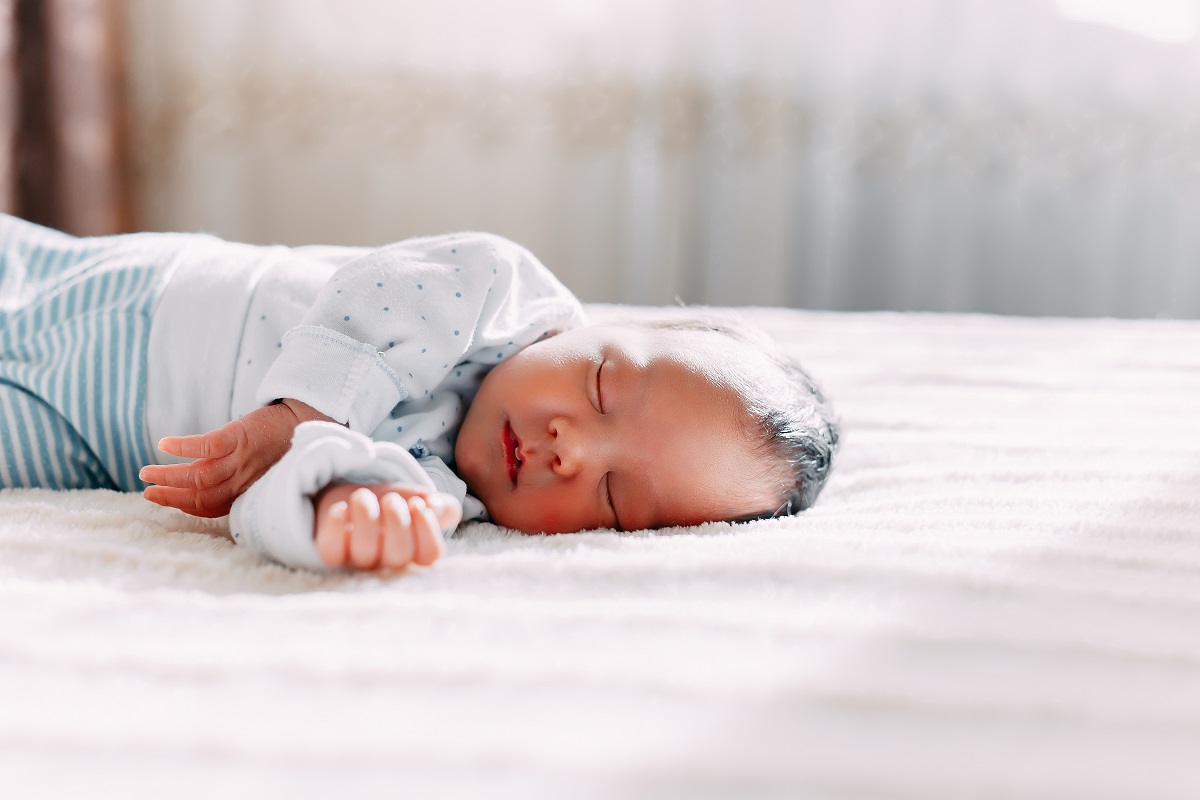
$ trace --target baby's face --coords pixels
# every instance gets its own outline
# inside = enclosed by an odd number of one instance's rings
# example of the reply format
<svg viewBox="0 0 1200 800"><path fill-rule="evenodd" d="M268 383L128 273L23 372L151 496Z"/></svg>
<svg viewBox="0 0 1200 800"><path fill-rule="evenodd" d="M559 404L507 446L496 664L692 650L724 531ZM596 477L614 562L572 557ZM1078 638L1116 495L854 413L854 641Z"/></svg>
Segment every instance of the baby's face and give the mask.
<svg viewBox="0 0 1200 800"><path fill-rule="evenodd" d="M770 510L776 495L763 483L766 471L756 450L757 441L745 432L742 412L731 390L714 383L713 360L730 356L716 339L720 334L650 330L619 326L599 326L573 330L530 346L498 365L487 375L465 417L456 444L456 469L498 524L523 531L555 533L607 527L634 530L733 518Z"/></svg>

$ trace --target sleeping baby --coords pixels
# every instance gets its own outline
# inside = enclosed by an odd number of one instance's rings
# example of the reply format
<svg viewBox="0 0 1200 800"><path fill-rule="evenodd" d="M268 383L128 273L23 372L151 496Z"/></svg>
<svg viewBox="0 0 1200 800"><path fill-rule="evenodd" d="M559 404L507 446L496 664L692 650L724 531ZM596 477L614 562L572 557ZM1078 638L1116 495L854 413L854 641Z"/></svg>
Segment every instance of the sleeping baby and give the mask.
<svg viewBox="0 0 1200 800"><path fill-rule="evenodd" d="M559 533L601 528L637 530L796 513L813 503L829 473L839 433L827 403L811 378L761 333L719 315L587 326L580 304L528 250L495 235L470 233L407 240L383 248L251 246L203 235L149 233L79 239L0 214L0 487L143 489L146 499L202 516L229 516L233 538L282 563L304 568L395 568L437 560L445 535L464 519L484 519L528 533Z"/></svg>

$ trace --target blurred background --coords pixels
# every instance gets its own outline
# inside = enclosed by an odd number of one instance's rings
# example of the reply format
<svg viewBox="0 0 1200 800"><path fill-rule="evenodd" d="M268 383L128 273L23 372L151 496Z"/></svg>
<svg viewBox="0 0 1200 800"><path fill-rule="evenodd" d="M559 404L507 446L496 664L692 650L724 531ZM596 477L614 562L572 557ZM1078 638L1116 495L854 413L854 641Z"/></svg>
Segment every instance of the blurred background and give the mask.
<svg viewBox="0 0 1200 800"><path fill-rule="evenodd" d="M1200 318L1200 0L465 0L0 0L0 209L80 234L130 230L198 230L256 243L380 244L415 235L471 228L495 231L529 246L585 301L783 305L806 308L973 311L1028 315Z"/></svg>

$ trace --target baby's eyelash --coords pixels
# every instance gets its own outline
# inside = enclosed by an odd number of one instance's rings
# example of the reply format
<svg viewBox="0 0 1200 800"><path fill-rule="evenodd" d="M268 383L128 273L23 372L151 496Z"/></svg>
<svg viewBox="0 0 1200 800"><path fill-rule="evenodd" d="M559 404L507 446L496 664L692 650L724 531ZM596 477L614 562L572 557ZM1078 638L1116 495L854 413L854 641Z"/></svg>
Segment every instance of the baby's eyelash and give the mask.
<svg viewBox="0 0 1200 800"><path fill-rule="evenodd" d="M616 516L616 510L612 498L610 484L611 471L610 473L606 473L604 480L605 484L605 490L607 502L616 522L615 526L617 529L621 529L620 523Z"/></svg>
<svg viewBox="0 0 1200 800"><path fill-rule="evenodd" d="M600 377L605 362L602 361L596 372L596 385L597 403L602 414L605 413L601 385Z"/></svg>

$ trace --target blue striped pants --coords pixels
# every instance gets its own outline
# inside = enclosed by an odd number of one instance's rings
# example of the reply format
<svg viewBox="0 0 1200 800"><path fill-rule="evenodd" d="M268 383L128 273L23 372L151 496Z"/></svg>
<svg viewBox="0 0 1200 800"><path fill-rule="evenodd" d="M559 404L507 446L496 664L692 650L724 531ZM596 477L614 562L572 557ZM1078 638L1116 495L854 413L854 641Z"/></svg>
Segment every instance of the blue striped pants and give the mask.
<svg viewBox="0 0 1200 800"><path fill-rule="evenodd" d="M101 488L135 491L145 486L136 476L141 466L151 462L152 452L145 428L146 367L151 317L167 272L164 254L155 244L154 233L112 237L77 238L0 214L0 487Z"/></svg>

